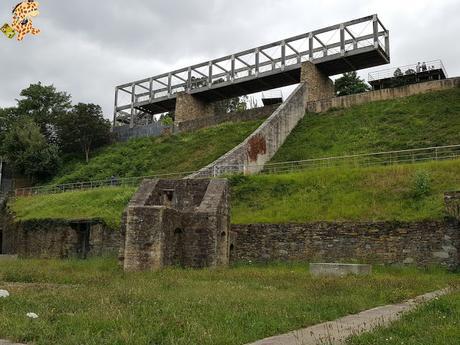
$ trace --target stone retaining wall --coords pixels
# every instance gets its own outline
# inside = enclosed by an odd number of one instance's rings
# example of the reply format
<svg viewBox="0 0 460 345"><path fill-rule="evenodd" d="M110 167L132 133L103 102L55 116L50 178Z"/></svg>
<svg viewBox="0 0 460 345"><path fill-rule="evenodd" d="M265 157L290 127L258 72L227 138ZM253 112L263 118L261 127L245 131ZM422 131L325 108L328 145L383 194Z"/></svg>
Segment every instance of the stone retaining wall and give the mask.
<svg viewBox="0 0 460 345"><path fill-rule="evenodd" d="M72 258L70 257L83 258L96 256L117 255L120 244L120 232L115 230L110 229L103 223L98 221L76 222L72 222L53 220L36 220L38 221L11 222L3 228L3 248L2 252L5 254L15 254L25 258L31 257L36 258Z"/></svg>
<svg viewBox="0 0 460 345"><path fill-rule="evenodd" d="M245 111L228 113L224 114L219 114L214 116L210 116L203 118L198 118L193 120L181 122L175 124L174 131L175 133L182 132L189 132L208 127L214 126L222 123L229 122L239 122L256 120L268 118L279 106L279 104L275 105L272 105L251 109Z"/></svg>
<svg viewBox="0 0 460 345"><path fill-rule="evenodd" d="M240 144L224 155L198 172L188 177L195 178L210 177L214 175L215 167L230 166L246 166L246 173L256 173L262 170L264 164L271 159L284 142L287 137L298 122L305 115L306 93L306 84L301 83L286 101L254 132ZM227 172L220 170L220 174Z"/></svg>
<svg viewBox="0 0 460 345"><path fill-rule="evenodd" d="M366 222L362 223L346 222L321 222L301 224L268 224L232 225L233 236L231 246L232 250L231 257L233 261L262 261L285 260L302 261L345 262L356 261L368 263L391 264L441 265L453 269L459 266L460 236L460 228L457 222L439 221L422 221L420 222Z"/></svg>
<svg viewBox="0 0 460 345"><path fill-rule="evenodd" d="M460 77L443 80L439 80L403 86L401 87L384 89L375 91L366 92L358 94L346 96L330 98L325 98L321 100L310 102L308 102L306 107L308 112L319 113L327 111L332 108L347 108L353 106L376 101L388 100L411 96L411 95L460 87Z"/></svg>
<svg viewBox="0 0 460 345"><path fill-rule="evenodd" d="M445 194L445 201L447 213L452 217L457 220L460 221L460 191L455 191L457 192L450 192Z"/></svg>

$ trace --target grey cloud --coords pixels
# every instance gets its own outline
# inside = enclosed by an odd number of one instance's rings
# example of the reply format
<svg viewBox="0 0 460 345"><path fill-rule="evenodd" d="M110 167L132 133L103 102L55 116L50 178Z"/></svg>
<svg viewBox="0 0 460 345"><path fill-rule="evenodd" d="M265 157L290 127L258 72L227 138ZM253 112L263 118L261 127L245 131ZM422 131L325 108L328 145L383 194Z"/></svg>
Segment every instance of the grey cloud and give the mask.
<svg viewBox="0 0 460 345"><path fill-rule="evenodd" d="M33 23L43 31L39 37L28 37L21 43L0 37L0 78L2 82L0 92L0 107L12 105L20 90L35 82L54 83L56 87L71 93L75 102L94 102L102 105L108 118L113 110L113 93L115 85L139 79L198 62L252 47L325 26L377 12L391 32L392 65L408 64L418 60L443 59L452 77L460 73L459 47L456 43L456 36L460 28L457 16L460 11L460 3L455 0L447 0L435 2L426 0L408 1L352 0L348 1L324 0L313 5L311 1L297 0L133 0L89 1L41 0L41 14ZM0 4L0 21L5 22L9 20L9 13L17 0L3 0Z"/></svg>

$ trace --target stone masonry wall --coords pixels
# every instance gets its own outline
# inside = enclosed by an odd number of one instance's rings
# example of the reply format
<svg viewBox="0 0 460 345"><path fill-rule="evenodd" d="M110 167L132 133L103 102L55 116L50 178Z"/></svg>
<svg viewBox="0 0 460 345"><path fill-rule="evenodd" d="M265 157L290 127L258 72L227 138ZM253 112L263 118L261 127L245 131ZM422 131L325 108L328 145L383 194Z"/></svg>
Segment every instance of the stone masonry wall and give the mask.
<svg viewBox="0 0 460 345"><path fill-rule="evenodd" d="M212 104L205 102L201 100L195 96L184 92L182 92L177 94L175 114L175 122L179 123L196 119L209 117L214 115L214 108Z"/></svg>
<svg viewBox="0 0 460 345"><path fill-rule="evenodd" d="M84 238L79 227L85 223L73 223L65 221L47 220L36 220L38 221L12 222L8 225L8 235L7 233L8 246L4 253L7 254L17 254L21 257L46 258L61 258L78 257L82 258L86 257L110 255L117 255L120 242L120 233L110 229L101 222L89 222L90 225L89 236L83 245Z"/></svg>
<svg viewBox="0 0 460 345"><path fill-rule="evenodd" d="M460 77L443 80L439 80L403 86L395 88L391 88L367 92L353 95L338 97L324 97L317 101L311 101L307 103L307 111L310 112L319 113L327 111L332 108L347 108L352 106L370 102L394 99L400 98L422 93L460 87Z"/></svg>
<svg viewBox="0 0 460 345"><path fill-rule="evenodd" d="M232 231L235 232L232 245L233 251L231 255L233 261L258 261L281 260L310 261L334 262L341 261L349 262L355 260L369 263L390 264L441 265L454 269L459 266L460 236L460 228L457 222L437 221L423 221L421 222L390 222L346 223L323 222L300 224L268 224L232 225Z"/></svg>
<svg viewBox="0 0 460 345"><path fill-rule="evenodd" d="M265 163L271 159L284 142L287 137L298 122L305 114L305 100L306 84L300 84L287 100L253 133L240 144L224 155L195 174L191 175L190 178L209 177L214 175L214 166L247 166L246 173L256 173L260 171ZM226 173L221 169L221 173Z"/></svg>
<svg viewBox="0 0 460 345"><path fill-rule="evenodd" d="M203 128L214 126L222 123L229 122L235 122L250 121L255 120L264 119L271 115L279 106L279 104L275 105L271 105L247 110L239 112L235 112L223 114L217 114L214 116L210 116L193 120L185 121L175 124L174 132L189 132L197 130Z"/></svg>
<svg viewBox="0 0 460 345"><path fill-rule="evenodd" d="M228 182L223 179L188 179L186 180L145 180L131 200L123 216L122 223L122 232L123 238L120 250L120 263L126 271L154 270L169 266L178 266L200 268L227 265L229 261L229 238L230 234L228 190Z"/></svg>
<svg viewBox="0 0 460 345"><path fill-rule="evenodd" d="M332 83L329 78L321 73L316 66L306 61L302 68L302 81L284 103L280 105L276 111L254 132L239 145L215 161L188 178L194 178L215 176L217 169L219 175L235 171L236 167L239 171L243 166L244 174L250 174L257 173L261 171L263 167L275 154L295 127L300 119L304 118L306 105L308 100L313 100L323 96L331 96L332 88ZM228 171L225 169L228 165Z"/></svg>
<svg viewBox="0 0 460 345"><path fill-rule="evenodd" d="M319 100L328 99L335 97L335 90L334 83L328 76L323 74L314 64L307 62L302 64L301 71L301 82L306 83L307 87L306 98L306 102L314 102Z"/></svg>

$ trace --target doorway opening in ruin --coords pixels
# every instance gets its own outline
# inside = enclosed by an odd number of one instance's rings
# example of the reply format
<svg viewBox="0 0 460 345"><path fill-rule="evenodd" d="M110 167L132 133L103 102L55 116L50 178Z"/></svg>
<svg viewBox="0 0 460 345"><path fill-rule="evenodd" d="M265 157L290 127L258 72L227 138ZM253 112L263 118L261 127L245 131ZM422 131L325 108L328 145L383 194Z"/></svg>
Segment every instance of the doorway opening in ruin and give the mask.
<svg viewBox="0 0 460 345"><path fill-rule="evenodd" d="M183 267L184 265L184 256L185 252L184 241L184 233L183 229L177 228L174 230L173 249L173 265L176 266Z"/></svg>
<svg viewBox="0 0 460 345"><path fill-rule="evenodd" d="M230 263L232 263L234 259L234 244L231 244L230 247L230 254L229 252Z"/></svg>
<svg viewBox="0 0 460 345"><path fill-rule="evenodd" d="M77 241L75 251L78 258L83 259L87 259L90 249L90 241L91 223L87 222L83 222L79 223L75 223L71 225L76 232L77 237Z"/></svg>

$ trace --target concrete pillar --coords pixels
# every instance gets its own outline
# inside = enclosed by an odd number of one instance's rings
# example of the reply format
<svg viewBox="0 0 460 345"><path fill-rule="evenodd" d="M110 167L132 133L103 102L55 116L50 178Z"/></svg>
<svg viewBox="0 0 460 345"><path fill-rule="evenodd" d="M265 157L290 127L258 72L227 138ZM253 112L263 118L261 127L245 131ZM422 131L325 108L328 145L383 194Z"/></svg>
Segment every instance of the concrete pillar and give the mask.
<svg viewBox="0 0 460 345"><path fill-rule="evenodd" d="M196 96L183 92L177 94L176 108L175 113L175 122L178 123L196 119L209 117L214 116L214 108L212 104L199 99Z"/></svg>
<svg viewBox="0 0 460 345"><path fill-rule="evenodd" d="M305 82L307 86L306 98L306 102L318 101L319 100L329 99L335 97L335 93L333 81L326 75L320 71L316 65L310 62L303 62L301 69L301 82Z"/></svg>

